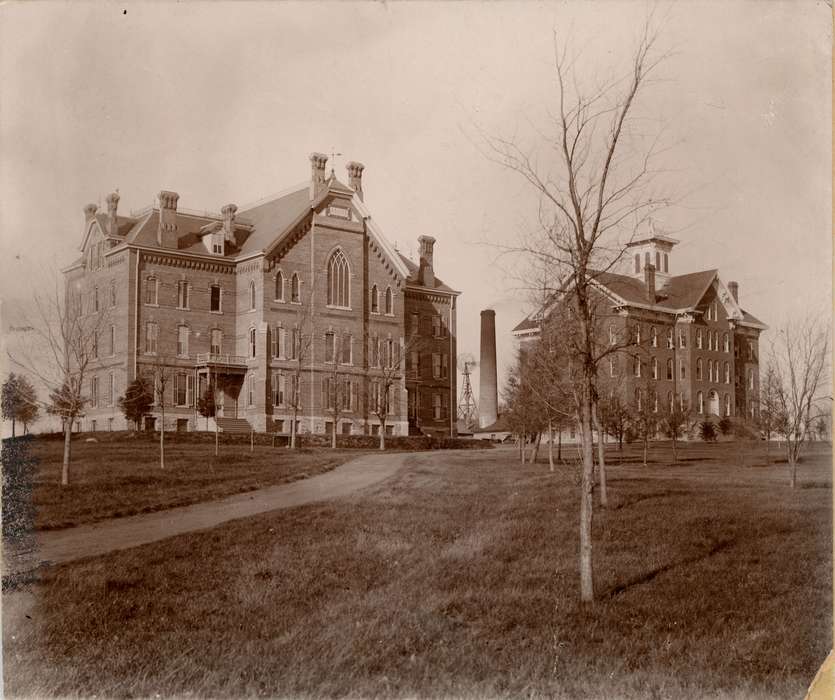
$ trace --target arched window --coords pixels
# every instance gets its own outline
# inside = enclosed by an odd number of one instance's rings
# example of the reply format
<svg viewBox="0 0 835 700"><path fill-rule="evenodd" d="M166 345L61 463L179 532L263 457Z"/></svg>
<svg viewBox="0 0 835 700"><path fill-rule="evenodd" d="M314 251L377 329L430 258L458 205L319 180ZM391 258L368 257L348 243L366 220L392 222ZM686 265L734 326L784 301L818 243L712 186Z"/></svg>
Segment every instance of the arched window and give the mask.
<svg viewBox="0 0 835 700"><path fill-rule="evenodd" d="M347 308L350 307L350 297L349 293L350 285L350 276L348 263L341 249L337 249L332 255L328 264L328 284L327 303L329 305Z"/></svg>
<svg viewBox="0 0 835 700"><path fill-rule="evenodd" d="M657 358L653 356L652 361L652 375L653 379L658 379L658 365Z"/></svg>
<svg viewBox="0 0 835 700"><path fill-rule="evenodd" d="M674 402L673 404L674 399L673 394L672 392L668 392L667 397L668 408L671 414L673 412L674 408Z"/></svg>
<svg viewBox="0 0 835 700"><path fill-rule="evenodd" d="M651 343L652 347L658 347L657 331L656 327L653 326L651 329Z"/></svg>
<svg viewBox="0 0 835 700"><path fill-rule="evenodd" d="M729 337L728 333L724 333L723 336L723 351L725 352L729 352Z"/></svg>
<svg viewBox="0 0 835 700"><path fill-rule="evenodd" d="M667 332L667 349L674 349L674 333L673 328L669 328Z"/></svg>
<svg viewBox="0 0 835 700"><path fill-rule="evenodd" d="M94 311L97 312L99 311L99 291L97 285L94 289L93 300L94 298Z"/></svg>
<svg viewBox="0 0 835 700"><path fill-rule="evenodd" d="M645 268L650 266L650 255L649 251L646 251L644 255L644 264Z"/></svg>
<svg viewBox="0 0 835 700"><path fill-rule="evenodd" d="M656 270L660 271L661 267L660 256L660 252L656 250L655 259L655 264Z"/></svg>
<svg viewBox="0 0 835 700"><path fill-rule="evenodd" d="M250 310L255 310L256 306L256 296L255 285L254 280L250 282L249 292L250 306Z"/></svg>
<svg viewBox="0 0 835 700"><path fill-rule="evenodd" d="M658 395L657 393L654 389L652 392L652 399L653 411L654 413L658 413Z"/></svg>
<svg viewBox="0 0 835 700"><path fill-rule="evenodd" d="M730 384L730 366L728 362L724 362L724 381L726 384Z"/></svg>
<svg viewBox="0 0 835 700"><path fill-rule="evenodd" d="M666 364L666 376L667 380L673 380L673 360L669 357Z"/></svg>
<svg viewBox="0 0 835 700"><path fill-rule="evenodd" d="M696 339L697 349L703 349L703 336L702 331L701 329L697 329L696 335Z"/></svg>
<svg viewBox="0 0 835 700"><path fill-rule="evenodd" d="M379 294L378 289L376 284L374 284L371 289L370 295L371 311L373 313L379 313Z"/></svg>
<svg viewBox="0 0 835 700"><path fill-rule="evenodd" d="M700 390L697 394L697 401L698 413L703 414L704 412L704 399L703 394Z"/></svg>
<svg viewBox="0 0 835 700"><path fill-rule="evenodd" d="M642 394L640 389L635 389L635 402L637 410L640 411L642 410Z"/></svg>
<svg viewBox="0 0 835 700"><path fill-rule="evenodd" d="M300 280L298 274L294 273L291 279L291 301L296 303L300 302Z"/></svg>
<svg viewBox="0 0 835 700"><path fill-rule="evenodd" d="M731 414L730 397L727 393L724 396L724 416L730 416Z"/></svg>
<svg viewBox="0 0 835 700"><path fill-rule="evenodd" d="M634 262L635 272L638 273L641 271L640 258L640 254L636 253L634 257Z"/></svg>
<svg viewBox="0 0 835 700"><path fill-rule="evenodd" d="M115 308L117 301L117 297L116 284L114 280L110 284L110 306Z"/></svg>
<svg viewBox="0 0 835 700"><path fill-rule="evenodd" d="M696 364L696 380L700 382L703 378L703 366L702 359L698 357Z"/></svg>
<svg viewBox="0 0 835 700"><path fill-rule="evenodd" d="M615 345L616 343L616 334L615 329L613 325L609 325L609 341L610 345Z"/></svg>
<svg viewBox="0 0 835 700"><path fill-rule="evenodd" d="M393 296L391 288L387 287L385 294L385 312L388 316L393 314Z"/></svg>
<svg viewBox="0 0 835 700"><path fill-rule="evenodd" d="M713 381L713 360L708 359L708 381Z"/></svg>
<svg viewBox="0 0 835 700"><path fill-rule="evenodd" d="M256 328L250 328L249 335L249 341L250 357L255 359L256 355Z"/></svg>
<svg viewBox="0 0 835 700"><path fill-rule="evenodd" d="M280 269L275 276L275 284L274 299L277 301L284 301L284 279L283 274Z"/></svg>
<svg viewBox="0 0 835 700"><path fill-rule="evenodd" d="M150 276L146 279L145 300L145 304L152 305L157 305L158 301L158 281L154 276Z"/></svg>
<svg viewBox="0 0 835 700"><path fill-rule="evenodd" d="M668 272L668 254L664 252L663 256L664 268L664 273Z"/></svg>

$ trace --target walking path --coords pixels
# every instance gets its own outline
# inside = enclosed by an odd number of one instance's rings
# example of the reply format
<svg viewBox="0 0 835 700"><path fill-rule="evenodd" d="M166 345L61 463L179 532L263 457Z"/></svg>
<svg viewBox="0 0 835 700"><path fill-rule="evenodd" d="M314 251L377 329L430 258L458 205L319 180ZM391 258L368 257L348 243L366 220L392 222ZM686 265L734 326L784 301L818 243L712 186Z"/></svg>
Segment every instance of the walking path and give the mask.
<svg viewBox="0 0 835 700"><path fill-rule="evenodd" d="M54 564L105 554L112 551L130 548L186 533L211 528L226 522L263 513L346 496L375 484L395 474L414 453L385 453L359 457L328 472L303 480L227 497L222 499L145 514L120 518L65 529L35 533L34 542L16 551L8 546L4 547L4 575L29 571L43 564Z"/></svg>

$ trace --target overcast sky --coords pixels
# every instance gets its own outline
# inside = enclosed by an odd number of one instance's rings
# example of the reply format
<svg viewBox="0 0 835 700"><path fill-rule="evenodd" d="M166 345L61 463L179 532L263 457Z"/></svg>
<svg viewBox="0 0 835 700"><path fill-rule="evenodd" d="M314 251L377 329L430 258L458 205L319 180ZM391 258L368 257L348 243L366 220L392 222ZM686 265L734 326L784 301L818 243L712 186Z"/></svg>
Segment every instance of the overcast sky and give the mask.
<svg viewBox="0 0 835 700"><path fill-rule="evenodd" d="M82 207L118 187L122 212L148 205L161 188L178 191L183 208L218 210L227 201L243 205L307 179L309 152L337 150L336 169L342 179L347 160L363 161L366 202L385 233L403 252L414 253L419 234L436 237L436 274L461 292L458 349L478 355L479 310L492 306L497 312L500 376L511 357L511 329L528 311L527 295L489 243L512 242L535 215L531 195L519 177L488 161L478 147L478 133L530 136L533 128L547 129L546 108L553 105L553 30L583 49L578 64L581 78L620 69L641 27L646 3L606 2L420 4L160 3L17 3L0 6L0 174L1 296L5 301L4 328L30 293L44 263L60 268L76 257L82 233ZM738 280L742 306L772 326L812 303L828 310L831 297L831 10L824 2L682 2L659 8L665 19L660 43L675 53L662 66L659 82L642 95L640 116L664 124L671 148L665 155L669 190L683 201L658 221L682 241L672 255L676 273L717 267L725 280Z"/></svg>

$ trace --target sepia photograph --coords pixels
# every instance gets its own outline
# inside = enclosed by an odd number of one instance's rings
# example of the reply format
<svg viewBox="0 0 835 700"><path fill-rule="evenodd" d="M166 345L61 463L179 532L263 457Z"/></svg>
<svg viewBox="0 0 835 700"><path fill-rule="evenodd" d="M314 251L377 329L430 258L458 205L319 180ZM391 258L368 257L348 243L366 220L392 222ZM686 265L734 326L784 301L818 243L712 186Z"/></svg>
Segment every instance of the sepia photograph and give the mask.
<svg viewBox="0 0 835 700"><path fill-rule="evenodd" d="M833 387L832 0L348 1L44 2L0 4L0 381L2 385L2 696L12 698L282 698L831 699L835 697L833 637Z"/></svg>

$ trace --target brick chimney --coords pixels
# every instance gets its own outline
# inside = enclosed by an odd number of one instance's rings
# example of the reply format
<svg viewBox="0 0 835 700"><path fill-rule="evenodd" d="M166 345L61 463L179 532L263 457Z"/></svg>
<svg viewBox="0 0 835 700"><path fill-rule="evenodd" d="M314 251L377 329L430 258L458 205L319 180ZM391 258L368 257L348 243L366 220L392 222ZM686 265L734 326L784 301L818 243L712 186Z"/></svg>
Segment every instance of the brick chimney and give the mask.
<svg viewBox="0 0 835 700"><path fill-rule="evenodd" d="M644 271L645 283L647 298L650 304L655 304L656 300L656 283L655 274L656 270L653 264L645 265Z"/></svg>
<svg viewBox="0 0 835 700"><path fill-rule="evenodd" d="M85 218L85 223L89 223L95 216L98 208L96 204L90 203L84 206L83 210Z"/></svg>
<svg viewBox="0 0 835 700"><path fill-rule="evenodd" d="M157 244L164 248L176 249L178 244L177 225L177 204L179 197L178 193L170 191L161 191L159 194L159 223L157 235Z"/></svg>
<svg viewBox="0 0 835 700"><path fill-rule="evenodd" d="M327 156L320 153L312 153L309 157L311 165L310 200L316 199L324 188L326 180L326 172Z"/></svg>
<svg viewBox="0 0 835 700"><path fill-rule="evenodd" d="M364 198L362 186L362 176L365 166L361 163L355 161L351 161L346 166L349 177L349 185L357 194L361 202Z"/></svg>
<svg viewBox="0 0 835 700"><path fill-rule="evenodd" d="M223 216L223 224L224 238L226 242L236 243L234 235L235 215L238 207L234 204L228 204L222 207L221 212Z"/></svg>
<svg viewBox="0 0 835 700"><path fill-rule="evenodd" d="M419 244L419 283L426 287L434 288L435 280L433 265L433 250L435 238L429 236L423 235L418 238Z"/></svg>
<svg viewBox="0 0 835 700"><path fill-rule="evenodd" d="M108 194L106 200L108 212L108 233L115 236L118 232L117 215L117 208L120 197L117 191L112 193Z"/></svg>
<svg viewBox="0 0 835 700"><path fill-rule="evenodd" d="M734 300L737 305L739 302L738 294L739 292L739 286L736 281L732 281L728 283L728 288Z"/></svg>

